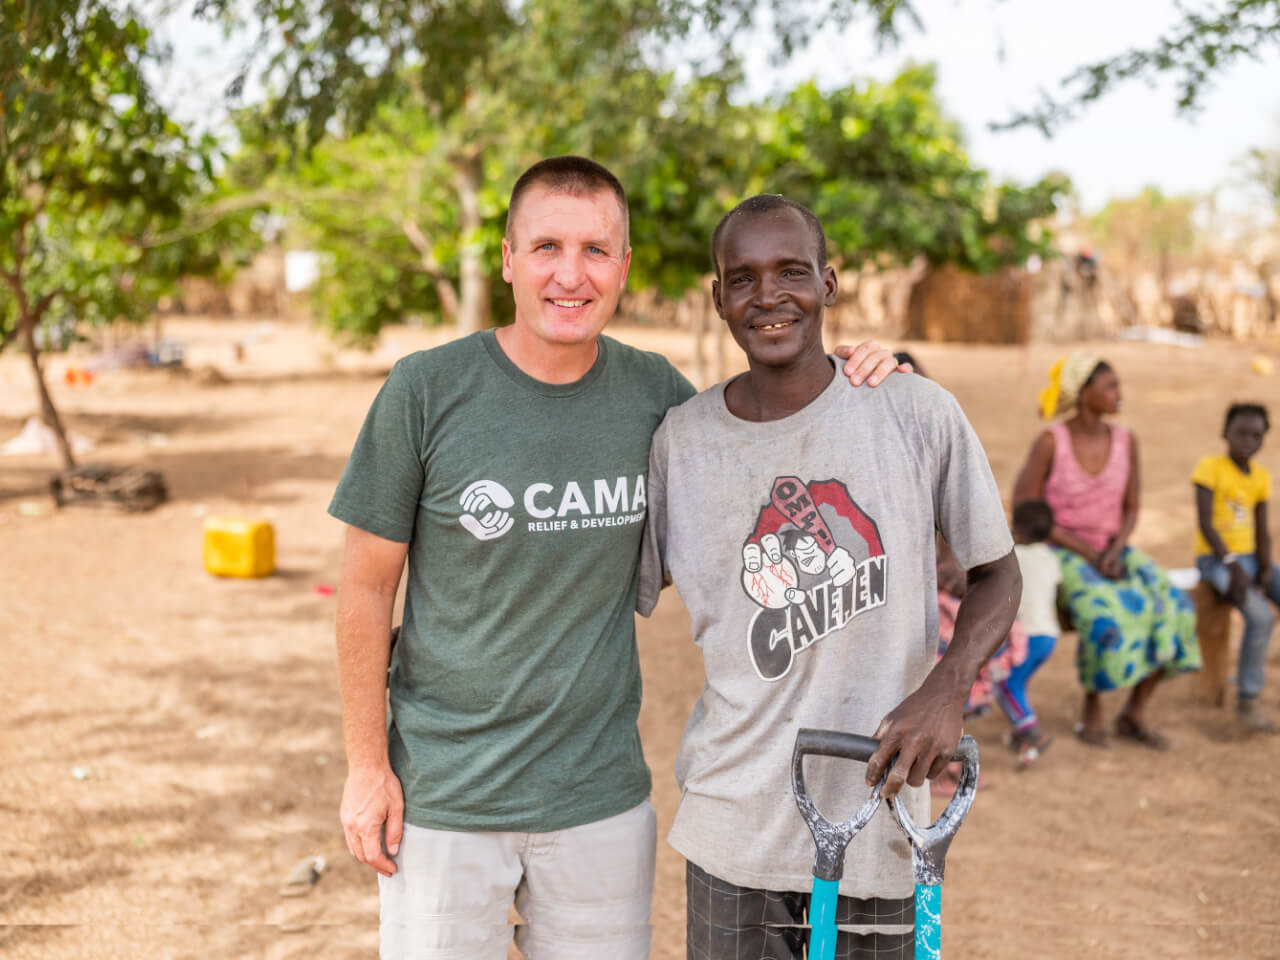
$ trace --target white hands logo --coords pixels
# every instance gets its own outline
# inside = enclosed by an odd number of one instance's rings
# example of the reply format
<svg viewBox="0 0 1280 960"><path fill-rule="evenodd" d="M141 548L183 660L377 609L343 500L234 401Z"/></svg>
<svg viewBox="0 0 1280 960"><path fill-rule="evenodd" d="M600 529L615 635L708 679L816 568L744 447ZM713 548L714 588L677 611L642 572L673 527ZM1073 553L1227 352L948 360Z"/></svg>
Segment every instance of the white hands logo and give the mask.
<svg viewBox="0 0 1280 960"><path fill-rule="evenodd" d="M464 511L460 519L461 525L480 541L495 540L506 534L514 526L514 521L507 511L514 506L514 499L503 486L493 481L482 480L471 483L464 491L459 501Z"/></svg>

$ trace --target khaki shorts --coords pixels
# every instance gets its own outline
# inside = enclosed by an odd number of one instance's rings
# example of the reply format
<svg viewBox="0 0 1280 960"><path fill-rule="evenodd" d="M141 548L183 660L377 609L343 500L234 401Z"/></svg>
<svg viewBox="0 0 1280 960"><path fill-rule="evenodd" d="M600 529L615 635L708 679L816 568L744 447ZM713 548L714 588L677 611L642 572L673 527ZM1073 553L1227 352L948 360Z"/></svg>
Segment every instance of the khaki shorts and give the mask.
<svg viewBox="0 0 1280 960"><path fill-rule="evenodd" d="M381 958L391 960L505 960L513 932L508 913L513 903L524 922L514 927L515 943L527 960L644 960L649 956L656 839L656 814L649 800L626 812L594 823L548 833L475 833L425 829L405 824L393 877L379 877Z"/></svg>

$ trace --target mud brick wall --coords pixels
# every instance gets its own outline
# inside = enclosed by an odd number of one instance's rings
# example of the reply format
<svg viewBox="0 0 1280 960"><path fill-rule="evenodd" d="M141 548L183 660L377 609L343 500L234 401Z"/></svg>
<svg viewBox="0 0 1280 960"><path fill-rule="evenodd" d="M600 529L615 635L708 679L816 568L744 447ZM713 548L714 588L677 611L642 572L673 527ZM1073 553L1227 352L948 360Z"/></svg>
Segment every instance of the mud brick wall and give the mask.
<svg viewBox="0 0 1280 960"><path fill-rule="evenodd" d="M937 342L959 342L1001 344L1025 343L1029 335L1032 286L1031 278L1020 270L1009 268L987 275L980 275L948 265L929 270L913 288L907 305L906 334L909 339Z"/></svg>

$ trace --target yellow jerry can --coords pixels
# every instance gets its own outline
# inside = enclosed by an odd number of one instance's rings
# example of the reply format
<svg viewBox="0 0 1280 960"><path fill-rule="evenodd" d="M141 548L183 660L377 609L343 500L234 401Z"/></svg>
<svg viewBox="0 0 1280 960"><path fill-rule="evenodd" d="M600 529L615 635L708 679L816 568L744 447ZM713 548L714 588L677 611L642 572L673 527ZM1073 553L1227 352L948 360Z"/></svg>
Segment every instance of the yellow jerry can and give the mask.
<svg viewBox="0 0 1280 960"><path fill-rule="evenodd" d="M273 525L265 521L239 518L210 516L204 521L203 554L204 567L209 573L220 576L250 578L269 576L275 571L275 538Z"/></svg>

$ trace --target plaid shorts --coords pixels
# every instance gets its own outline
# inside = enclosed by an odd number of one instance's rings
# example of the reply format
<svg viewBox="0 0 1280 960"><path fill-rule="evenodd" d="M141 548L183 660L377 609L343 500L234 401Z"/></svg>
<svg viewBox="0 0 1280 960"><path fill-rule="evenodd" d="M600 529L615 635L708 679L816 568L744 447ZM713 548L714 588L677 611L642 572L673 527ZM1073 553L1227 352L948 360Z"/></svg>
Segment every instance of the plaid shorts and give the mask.
<svg viewBox="0 0 1280 960"><path fill-rule="evenodd" d="M810 896L806 893L770 891L740 887L711 875L692 863L686 864L687 905L687 960L805 960L808 941L807 915ZM858 933L841 929L837 935L836 960L914 960L914 930L890 933L880 932ZM837 903L835 922L841 927L889 926L914 927L914 900L857 899L840 896Z"/></svg>

